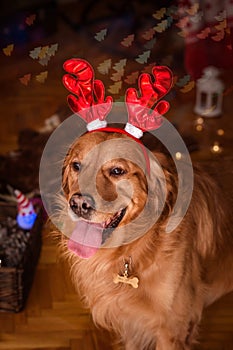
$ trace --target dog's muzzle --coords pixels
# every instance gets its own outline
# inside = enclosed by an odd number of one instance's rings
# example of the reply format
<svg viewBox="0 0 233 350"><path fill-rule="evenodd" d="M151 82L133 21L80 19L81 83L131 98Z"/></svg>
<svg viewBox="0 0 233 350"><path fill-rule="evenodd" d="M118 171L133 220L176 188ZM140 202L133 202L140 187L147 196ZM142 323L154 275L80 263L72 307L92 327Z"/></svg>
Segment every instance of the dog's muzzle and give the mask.
<svg viewBox="0 0 233 350"><path fill-rule="evenodd" d="M92 214L95 210L95 203L93 198L89 195L83 195L79 193L74 193L76 194L73 194L69 201L69 204L72 211L79 217L81 217L85 219L90 219Z"/></svg>

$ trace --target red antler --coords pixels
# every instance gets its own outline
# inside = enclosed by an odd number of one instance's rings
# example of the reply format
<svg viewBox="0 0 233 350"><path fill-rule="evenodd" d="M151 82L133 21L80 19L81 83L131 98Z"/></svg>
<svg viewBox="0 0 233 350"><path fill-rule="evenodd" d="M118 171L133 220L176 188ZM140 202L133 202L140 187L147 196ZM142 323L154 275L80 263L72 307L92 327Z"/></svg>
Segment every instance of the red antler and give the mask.
<svg viewBox="0 0 233 350"><path fill-rule="evenodd" d="M150 75L145 73L140 76L138 81L141 97L138 97L137 91L133 88L129 88L126 93L126 100L129 117L129 123L134 126L144 131L149 130L156 129L161 126L162 120L161 115L167 112L169 108L169 103L163 100L158 102L155 107L156 102L169 92L172 84L172 73L168 67L162 66L155 66L152 70L153 75L155 79L153 83Z"/></svg>
<svg viewBox="0 0 233 350"><path fill-rule="evenodd" d="M63 66L65 70L68 74L65 74L63 78L63 82L65 86L73 95L68 95L68 103L70 107L74 113L78 113L88 124L95 120L99 120L101 121L105 119L106 115L110 112L112 104L112 97L108 96L105 101L105 91L103 83L99 80L94 80L94 71L89 63L82 59L70 59L65 62Z"/></svg>

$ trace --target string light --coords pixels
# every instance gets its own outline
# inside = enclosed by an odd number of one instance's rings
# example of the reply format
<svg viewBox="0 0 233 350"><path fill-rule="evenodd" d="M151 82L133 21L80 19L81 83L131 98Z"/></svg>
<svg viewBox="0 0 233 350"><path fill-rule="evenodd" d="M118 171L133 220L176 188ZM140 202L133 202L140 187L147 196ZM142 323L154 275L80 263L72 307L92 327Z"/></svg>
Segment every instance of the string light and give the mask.
<svg viewBox="0 0 233 350"><path fill-rule="evenodd" d="M220 154L222 152L222 148L216 140L213 145L211 147L211 152L215 154Z"/></svg>
<svg viewBox="0 0 233 350"><path fill-rule="evenodd" d="M201 117L200 116L197 120L197 124L204 124L204 119Z"/></svg>
<svg viewBox="0 0 233 350"><path fill-rule="evenodd" d="M198 117L195 122L195 127L196 131L200 131L199 132L203 130L204 126L204 119L202 117Z"/></svg>
<svg viewBox="0 0 233 350"><path fill-rule="evenodd" d="M203 130L203 126L199 124L197 125L196 126L196 130L198 131L202 131Z"/></svg>
<svg viewBox="0 0 233 350"><path fill-rule="evenodd" d="M217 131L217 135L222 136L223 136L225 132L224 131L223 129L218 129Z"/></svg>
<svg viewBox="0 0 233 350"><path fill-rule="evenodd" d="M177 160L180 160L182 158L182 154L180 152L176 152L175 156Z"/></svg>

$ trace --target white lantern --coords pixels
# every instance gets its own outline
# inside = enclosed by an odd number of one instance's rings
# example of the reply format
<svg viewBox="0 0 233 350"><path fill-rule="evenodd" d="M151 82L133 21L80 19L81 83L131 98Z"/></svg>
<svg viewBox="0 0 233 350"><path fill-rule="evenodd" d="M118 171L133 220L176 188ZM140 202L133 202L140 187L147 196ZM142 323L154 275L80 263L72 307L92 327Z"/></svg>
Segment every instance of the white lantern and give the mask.
<svg viewBox="0 0 233 350"><path fill-rule="evenodd" d="M216 67L210 66L203 70L204 74L201 78L197 80L196 102L194 111L198 114L204 117L216 117L222 114L222 102L224 86L222 82L218 77L219 75L219 71Z"/></svg>

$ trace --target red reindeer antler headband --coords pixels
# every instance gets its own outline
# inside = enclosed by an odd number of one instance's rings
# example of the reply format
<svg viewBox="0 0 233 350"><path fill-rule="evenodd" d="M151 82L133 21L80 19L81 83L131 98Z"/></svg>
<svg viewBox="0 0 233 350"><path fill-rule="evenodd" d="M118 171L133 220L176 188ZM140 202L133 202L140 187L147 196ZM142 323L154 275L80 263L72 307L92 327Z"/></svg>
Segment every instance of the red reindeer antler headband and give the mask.
<svg viewBox="0 0 233 350"><path fill-rule="evenodd" d="M172 74L169 68L162 66L155 66L152 70L154 81L152 82L150 75L145 73L140 75L138 82L140 93L140 97L134 88L128 88L126 92L126 103L128 111L128 121L124 130L116 128L108 127L105 119L112 107L112 97L108 96L105 100L105 89L103 83L99 80L94 80L94 72L92 66L86 61L82 59L70 59L65 62L63 67L68 74L64 74L63 81L64 85L72 94L68 95L68 103L73 112L77 114L87 122L87 130L90 132L96 131L115 132L126 134L142 145L142 149L144 154L148 173L150 173L150 164L148 155L142 143L139 139L143 136L143 132L149 130L154 130L160 127L162 123L162 115L168 111L169 107L169 102L160 99L168 93L172 85Z"/></svg>
<svg viewBox="0 0 233 350"><path fill-rule="evenodd" d="M86 61L82 59L78 59L74 58L66 61L64 64L64 69L68 74L64 74L63 81L64 85L72 94L68 95L68 103L73 112L76 113L87 122L87 127L88 131L99 130L112 131L129 134L129 136L138 139L142 136L144 131L157 129L161 126L162 120L161 116L169 110L169 102L160 99L170 91L172 83L172 74L169 68L162 66L157 66L153 67L152 72L154 79L153 83L150 75L145 73L140 75L138 82L140 93L140 97L137 93L136 89L130 87L126 92L126 103L128 111L128 122L125 127L125 131L118 129L106 128L107 124L105 118L110 111L112 106L112 97L108 96L105 100L105 91L103 83L99 80L94 80L94 72L92 66Z"/></svg>
<svg viewBox="0 0 233 350"><path fill-rule="evenodd" d="M103 127L107 125L105 118L110 111L112 106L112 97L108 96L105 101L104 99L105 89L102 81L94 79L94 73L93 69L89 63L84 60L80 59L70 59L65 62L63 67L69 74L64 75L63 80L64 85L73 95L68 95L68 103L73 112L79 114L81 118L87 122L87 127L88 131Z"/></svg>

